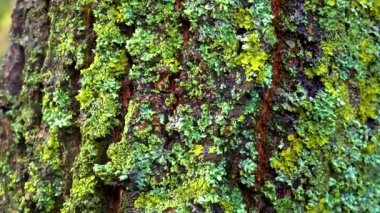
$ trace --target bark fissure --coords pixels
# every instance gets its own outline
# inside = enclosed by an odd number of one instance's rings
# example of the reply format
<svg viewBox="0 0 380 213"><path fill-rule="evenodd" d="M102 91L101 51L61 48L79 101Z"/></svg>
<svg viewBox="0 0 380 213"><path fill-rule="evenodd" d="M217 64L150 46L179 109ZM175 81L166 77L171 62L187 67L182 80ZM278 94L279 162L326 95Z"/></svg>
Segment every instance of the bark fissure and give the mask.
<svg viewBox="0 0 380 213"><path fill-rule="evenodd" d="M120 113L118 117L120 124L114 129L113 134L113 142L117 143L118 141L119 143L122 138L122 134L125 124L125 115L126 115L129 103L133 94L134 88L132 82L127 78L125 79L124 79L122 83L120 92L121 106Z"/></svg>
<svg viewBox="0 0 380 213"><path fill-rule="evenodd" d="M168 114L171 116L175 113L176 109L179 104L180 98L178 94L179 88L178 83L176 82L181 76L181 71L176 72L178 73L170 73L168 79L169 86L168 90L169 94L173 94L175 98L174 102L172 104L169 109ZM185 49L188 45L189 40L191 35L190 28L190 22L181 15L180 14L181 29L183 45ZM170 150L174 144L174 141L178 140L179 136L175 132L170 135L166 132L165 133L166 141L165 145L165 149ZM180 12L182 11L180 11L183 6L183 0L176 0L174 4L174 10ZM182 60L184 57L184 50L182 49L180 50L177 58L180 58L180 62L182 65Z"/></svg>
<svg viewBox="0 0 380 213"><path fill-rule="evenodd" d="M116 143L120 142L122 140L123 134L122 134L125 127L125 116L128 112L128 106L131 99L134 93L134 86L132 81L126 76L121 84L120 95L120 99L121 105L120 114L118 115L119 125L114 128L112 138L113 142ZM116 185L111 187L111 198L109 201L109 212L114 213L119 212L120 205L121 205L123 189L120 185ZM119 28L121 32L126 34L129 38L132 35L135 29L134 27L127 27L120 24ZM127 74L132 67L133 63L133 58L127 51L126 55L128 62L126 68Z"/></svg>
<svg viewBox="0 0 380 213"><path fill-rule="evenodd" d="M84 22L87 29L87 30L85 34L86 46L84 62L84 69L90 67L94 60L95 54L93 50L96 46L96 34L94 31L94 27L93 27L95 20L95 19L91 6L87 5L83 8L82 17Z"/></svg>
<svg viewBox="0 0 380 213"><path fill-rule="evenodd" d="M272 0L271 3L273 19L273 24L275 31L277 42L275 46L273 51L272 76L272 81L270 86L265 92L263 96L262 101L260 117L257 123L258 139L256 144L258 153L258 168L256 172L256 185L259 187L263 186L266 178L265 175L269 172L267 171L270 167L269 163L270 151L267 142L266 138L267 134L267 124L271 113L271 109L273 96L277 89L281 81L282 75L281 65L282 61L282 52L284 45L284 40L283 36L279 27L279 20L281 0Z"/></svg>

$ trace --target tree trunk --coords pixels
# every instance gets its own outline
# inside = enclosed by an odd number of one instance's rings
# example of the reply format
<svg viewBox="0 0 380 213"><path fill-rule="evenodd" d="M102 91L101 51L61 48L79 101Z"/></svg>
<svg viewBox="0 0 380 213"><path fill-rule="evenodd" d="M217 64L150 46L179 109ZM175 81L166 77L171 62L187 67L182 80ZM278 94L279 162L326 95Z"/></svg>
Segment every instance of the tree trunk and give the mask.
<svg viewBox="0 0 380 213"><path fill-rule="evenodd" d="M380 211L379 129L380 117L380 41L380 3L376 0L217 0L213 1L197 0L142 1L138 0L51 0L17 0L12 17L11 44L2 69L0 84L0 209L6 212L254 212Z"/></svg>

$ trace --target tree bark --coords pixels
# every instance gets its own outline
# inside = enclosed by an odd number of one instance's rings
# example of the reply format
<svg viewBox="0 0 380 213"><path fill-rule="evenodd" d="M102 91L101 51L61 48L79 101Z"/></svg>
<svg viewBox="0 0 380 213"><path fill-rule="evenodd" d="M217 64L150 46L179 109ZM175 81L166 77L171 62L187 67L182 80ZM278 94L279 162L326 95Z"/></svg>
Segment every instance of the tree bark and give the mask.
<svg viewBox="0 0 380 213"><path fill-rule="evenodd" d="M154 1L96 0L17 0L12 16L11 43L0 74L0 208L6 212L265 212L380 211L379 141L380 105L379 34L380 6L379 1L347 0L227 0L223 1L187 0Z"/></svg>

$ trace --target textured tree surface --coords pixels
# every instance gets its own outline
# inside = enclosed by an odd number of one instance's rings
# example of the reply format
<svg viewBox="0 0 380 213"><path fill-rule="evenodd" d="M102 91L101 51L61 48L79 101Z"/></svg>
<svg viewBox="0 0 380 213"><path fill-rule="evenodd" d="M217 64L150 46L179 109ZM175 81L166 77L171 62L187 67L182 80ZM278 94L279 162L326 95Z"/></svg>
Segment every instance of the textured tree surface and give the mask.
<svg viewBox="0 0 380 213"><path fill-rule="evenodd" d="M379 148L380 98L380 0L160 0L154 1L132 0L18 0L12 16L11 43L0 75L0 209L5 212L272 212L380 212L380 152Z"/></svg>

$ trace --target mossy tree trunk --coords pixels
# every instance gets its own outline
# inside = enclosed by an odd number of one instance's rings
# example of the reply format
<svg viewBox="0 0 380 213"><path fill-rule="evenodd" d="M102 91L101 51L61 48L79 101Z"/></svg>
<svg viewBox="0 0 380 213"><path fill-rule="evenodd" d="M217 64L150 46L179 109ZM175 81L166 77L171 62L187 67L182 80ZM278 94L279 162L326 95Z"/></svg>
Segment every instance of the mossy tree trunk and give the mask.
<svg viewBox="0 0 380 213"><path fill-rule="evenodd" d="M11 44L1 72L0 105L0 208L6 212L18 211L27 212L194 212L353 211L380 211L379 145L380 99L379 40L380 2L376 0L180 0L154 1L130 0L33 0L17 0L12 17Z"/></svg>

